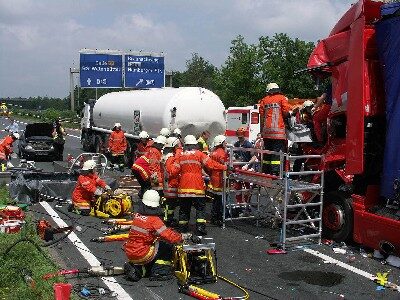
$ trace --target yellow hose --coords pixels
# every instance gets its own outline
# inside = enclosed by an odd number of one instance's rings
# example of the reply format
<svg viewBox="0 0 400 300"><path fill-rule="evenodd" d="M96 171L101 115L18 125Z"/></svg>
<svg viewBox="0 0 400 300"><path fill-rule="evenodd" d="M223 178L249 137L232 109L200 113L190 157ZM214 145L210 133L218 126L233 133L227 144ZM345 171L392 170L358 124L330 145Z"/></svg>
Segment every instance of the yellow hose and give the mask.
<svg viewBox="0 0 400 300"><path fill-rule="evenodd" d="M240 299L242 299L246 300L250 298L249 294L248 294L247 290L230 280L220 275L217 275L218 278L239 289L244 293L244 296ZM235 298L237 298L236 296Z"/></svg>

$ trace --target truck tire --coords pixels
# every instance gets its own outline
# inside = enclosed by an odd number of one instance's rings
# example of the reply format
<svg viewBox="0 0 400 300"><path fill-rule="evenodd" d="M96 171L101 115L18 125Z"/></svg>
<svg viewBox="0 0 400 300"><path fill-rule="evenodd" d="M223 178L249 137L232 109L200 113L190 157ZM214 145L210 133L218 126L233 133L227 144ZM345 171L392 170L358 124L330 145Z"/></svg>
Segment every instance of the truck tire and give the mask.
<svg viewBox="0 0 400 300"><path fill-rule="evenodd" d="M323 228L323 236L328 239L331 239L337 242L341 242L348 241L352 240L353 226L353 215L352 200L343 193L335 191L327 193L324 197L322 220Z"/></svg>

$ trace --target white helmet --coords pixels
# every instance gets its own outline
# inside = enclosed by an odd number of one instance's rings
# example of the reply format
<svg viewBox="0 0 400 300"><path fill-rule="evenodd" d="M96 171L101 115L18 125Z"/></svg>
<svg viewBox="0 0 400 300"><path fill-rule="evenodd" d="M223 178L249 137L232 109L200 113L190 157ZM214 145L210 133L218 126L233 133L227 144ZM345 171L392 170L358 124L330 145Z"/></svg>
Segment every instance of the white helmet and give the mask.
<svg viewBox="0 0 400 300"><path fill-rule="evenodd" d="M169 148L173 148L179 143L179 139L176 137L169 137L166 142L165 147Z"/></svg>
<svg viewBox="0 0 400 300"><path fill-rule="evenodd" d="M139 138L142 139L148 139L149 138L149 134L145 131L141 131L139 134Z"/></svg>
<svg viewBox="0 0 400 300"><path fill-rule="evenodd" d="M82 170L93 170L96 166L96 162L93 160L89 160L85 161L83 165Z"/></svg>
<svg viewBox="0 0 400 300"><path fill-rule="evenodd" d="M160 135L167 137L171 134L170 130L167 128L162 128L160 131Z"/></svg>
<svg viewBox="0 0 400 300"><path fill-rule="evenodd" d="M310 107L314 105L314 102L310 100L306 100L306 102L305 100L302 106L303 108Z"/></svg>
<svg viewBox="0 0 400 300"><path fill-rule="evenodd" d="M280 89L278 85L279 84L273 83L269 83L266 88L266 92L268 93L273 91L274 90L278 90Z"/></svg>
<svg viewBox="0 0 400 300"><path fill-rule="evenodd" d="M19 133L15 132L11 135L17 140L20 138L20 137Z"/></svg>
<svg viewBox="0 0 400 300"><path fill-rule="evenodd" d="M159 135L154 141L154 143L156 143L160 144L165 145L167 141L167 138L165 136L161 135Z"/></svg>
<svg viewBox="0 0 400 300"><path fill-rule="evenodd" d="M195 137L196 136L191 135L187 135L184 139L184 144L187 145L197 145L198 143Z"/></svg>
<svg viewBox="0 0 400 300"><path fill-rule="evenodd" d="M147 190L143 195L143 197L142 202L147 206L155 208L155 207L159 207L160 203L160 197L157 191L153 190Z"/></svg>
<svg viewBox="0 0 400 300"><path fill-rule="evenodd" d="M177 129L174 129L173 133L180 136L182 132L181 131L179 128L175 128Z"/></svg>
<svg viewBox="0 0 400 300"><path fill-rule="evenodd" d="M122 127L120 123L115 123L114 126L115 128L119 128Z"/></svg>
<svg viewBox="0 0 400 300"><path fill-rule="evenodd" d="M223 144L226 140L226 137L223 135L217 135L214 139L213 144L214 142L214 146L218 146Z"/></svg>

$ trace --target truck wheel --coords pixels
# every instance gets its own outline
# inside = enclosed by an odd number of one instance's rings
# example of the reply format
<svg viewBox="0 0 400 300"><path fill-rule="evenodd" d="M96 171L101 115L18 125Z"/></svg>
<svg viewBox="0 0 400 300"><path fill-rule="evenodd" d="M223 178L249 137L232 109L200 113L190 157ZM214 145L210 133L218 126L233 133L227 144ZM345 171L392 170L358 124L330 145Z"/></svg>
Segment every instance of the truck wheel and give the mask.
<svg viewBox="0 0 400 300"><path fill-rule="evenodd" d="M323 237L334 240L337 242L349 241L352 237L353 227L353 211L352 207L351 198L346 197L343 193L337 192L328 192L324 197L323 212L322 216L323 232Z"/></svg>

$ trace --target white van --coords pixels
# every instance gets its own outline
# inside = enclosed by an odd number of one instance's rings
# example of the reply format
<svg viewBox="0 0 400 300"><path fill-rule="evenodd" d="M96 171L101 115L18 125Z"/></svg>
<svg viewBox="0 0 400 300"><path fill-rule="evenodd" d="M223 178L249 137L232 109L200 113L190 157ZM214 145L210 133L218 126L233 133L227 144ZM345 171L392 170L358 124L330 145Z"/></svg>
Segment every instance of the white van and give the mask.
<svg viewBox="0 0 400 300"><path fill-rule="evenodd" d="M227 138L227 143L232 144L237 141L236 132L238 128L243 127L246 129L245 137L251 142L254 143L260 130L260 126L259 109L257 104L253 106L239 107L229 107L226 111L226 130L225 134Z"/></svg>

